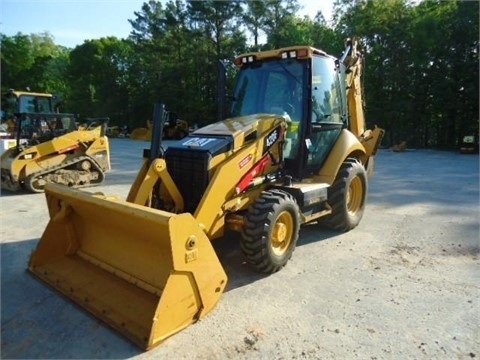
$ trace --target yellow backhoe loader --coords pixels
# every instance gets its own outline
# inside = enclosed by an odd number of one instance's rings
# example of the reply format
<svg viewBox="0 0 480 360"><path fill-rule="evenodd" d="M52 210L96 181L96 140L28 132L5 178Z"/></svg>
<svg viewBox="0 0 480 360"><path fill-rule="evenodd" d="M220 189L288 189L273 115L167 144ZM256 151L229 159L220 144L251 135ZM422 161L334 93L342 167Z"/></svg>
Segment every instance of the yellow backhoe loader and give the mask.
<svg viewBox="0 0 480 360"><path fill-rule="evenodd" d="M344 54L339 60L314 47L298 46L241 55L234 60L239 69L230 117L197 130L163 151L161 145L163 105L155 104L152 141L126 199L76 190L53 184L46 184L45 192L51 218L28 264L30 272L120 332L143 349L149 349L206 315L217 303L227 283L227 277L210 242L235 230L241 233L241 248L247 261L259 272L273 273L285 266L295 250L301 224L319 220L340 231L352 230L360 222L366 203L368 176L373 168L373 159L384 132L378 127L365 129L361 80L362 58L354 40L349 40Z"/></svg>

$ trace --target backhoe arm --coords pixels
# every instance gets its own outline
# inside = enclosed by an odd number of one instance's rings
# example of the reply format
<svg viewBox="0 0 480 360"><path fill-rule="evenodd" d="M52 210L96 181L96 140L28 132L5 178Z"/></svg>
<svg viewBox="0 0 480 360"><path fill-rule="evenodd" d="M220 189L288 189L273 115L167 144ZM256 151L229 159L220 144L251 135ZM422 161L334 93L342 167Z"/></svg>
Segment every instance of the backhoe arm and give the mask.
<svg viewBox="0 0 480 360"><path fill-rule="evenodd" d="M363 89L361 79L363 68L363 60L362 55L357 48L358 42L356 38L351 39L347 39L347 47L341 59L346 67L347 69L347 98L350 115L350 129L358 138L365 132L365 127Z"/></svg>

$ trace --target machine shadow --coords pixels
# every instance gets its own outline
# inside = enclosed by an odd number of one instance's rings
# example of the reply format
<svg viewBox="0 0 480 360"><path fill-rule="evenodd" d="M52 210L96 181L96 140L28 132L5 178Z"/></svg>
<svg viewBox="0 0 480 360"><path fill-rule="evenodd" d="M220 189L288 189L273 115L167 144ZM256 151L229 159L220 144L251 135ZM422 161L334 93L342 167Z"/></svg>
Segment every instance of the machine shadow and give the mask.
<svg viewBox="0 0 480 360"><path fill-rule="evenodd" d="M0 247L1 265L1 350L2 358L17 359L111 359L128 358L143 353L137 347L82 309L29 274L27 270L29 258L31 253L37 245L37 238L19 242L2 243Z"/></svg>
<svg viewBox="0 0 480 360"><path fill-rule="evenodd" d="M265 278L270 274L263 274L256 272L252 266L247 262L241 250L240 243L240 234L236 233L231 233L219 239L213 241L212 244L223 267L228 277L228 281L225 292L227 292ZM330 239L340 234L339 233L321 226L316 223L312 223L301 226L299 237L297 244L297 248L314 242L318 242Z"/></svg>
<svg viewBox="0 0 480 360"><path fill-rule="evenodd" d="M1 265L1 347L2 358L17 359L109 359L128 358L144 352L86 311L29 274L27 270L30 255L38 243L38 239L30 239L25 241L2 243L0 247ZM255 272L252 266L247 263L241 251L239 236L228 236L212 242L214 249L229 278L225 292L247 285L269 276ZM296 246L301 246L333 237L336 233L322 229L315 225L308 225L301 228L299 240Z"/></svg>
<svg viewBox="0 0 480 360"><path fill-rule="evenodd" d="M33 195L37 195L32 193L31 193L24 189L20 189L19 191L15 192L13 192L1 189L0 192L0 197L5 197L18 196Z"/></svg>

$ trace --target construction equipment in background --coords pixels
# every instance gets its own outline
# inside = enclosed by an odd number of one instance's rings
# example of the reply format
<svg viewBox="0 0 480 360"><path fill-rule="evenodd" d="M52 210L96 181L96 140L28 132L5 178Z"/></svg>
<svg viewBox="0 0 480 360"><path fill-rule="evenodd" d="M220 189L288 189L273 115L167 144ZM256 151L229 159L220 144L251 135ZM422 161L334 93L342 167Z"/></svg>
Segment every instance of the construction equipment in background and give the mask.
<svg viewBox="0 0 480 360"><path fill-rule="evenodd" d="M152 136L152 126L151 122L148 120L145 128L136 128L132 130L129 137L130 139L135 140L150 141Z"/></svg>
<svg viewBox="0 0 480 360"><path fill-rule="evenodd" d="M110 126L106 128L106 136L108 136L110 138L116 138L120 137L121 131L120 127L118 126Z"/></svg>
<svg viewBox="0 0 480 360"><path fill-rule="evenodd" d="M123 129L118 126L107 126L111 119L108 117L92 117L90 118L86 118L83 122L78 124L78 130L90 130L96 127L102 123L105 127L105 135L110 138L125 137L126 133L126 129Z"/></svg>
<svg viewBox="0 0 480 360"><path fill-rule="evenodd" d="M77 130L91 130L99 126L101 126L105 127L105 132L107 132L109 121L110 123L110 118L108 117L89 117L87 118L86 118L82 121L78 121L76 122L77 126Z"/></svg>
<svg viewBox="0 0 480 360"><path fill-rule="evenodd" d="M165 112L165 116L163 128L163 139L168 140L179 140L185 138L189 133L189 125L187 121L179 119L176 113L172 112Z"/></svg>
<svg viewBox="0 0 480 360"><path fill-rule="evenodd" d="M234 59L239 71L233 98L231 117L199 129L164 150L161 146L162 125L165 117L163 105L155 104L151 143L125 201L118 197L80 191L48 183L45 188L50 220L29 262L30 272L120 332L143 349L149 349L204 316L215 306L226 286L227 278L210 241L225 236L231 230L241 233L241 248L247 261L260 273L274 273L286 265L295 248L301 225L315 220L340 231L349 231L359 224L365 209L369 175L373 172L373 160L384 132L381 128L365 129L361 78L363 59L355 40L349 40L342 58L337 59L316 48L299 46L242 55Z"/></svg>
<svg viewBox="0 0 480 360"><path fill-rule="evenodd" d="M179 140L185 138L189 133L189 126L188 122L184 120L178 119L177 114L173 112L165 110L163 114L162 138L166 140ZM152 137L152 123L147 120L147 128L136 128L131 132L129 137L133 140L137 140L150 141Z"/></svg>
<svg viewBox="0 0 480 360"><path fill-rule="evenodd" d="M479 135L478 133L475 135L468 135L463 137L462 140L459 151L463 154L475 154L479 153Z"/></svg>
<svg viewBox="0 0 480 360"><path fill-rule="evenodd" d="M97 185L104 181L106 171L110 169L110 156L108 139L105 135L105 124L99 124L86 130L77 130L75 115L65 113L29 113L25 112L16 114L16 145L8 149L1 155L1 189L12 191L23 189L34 193L43 192L44 188L47 183L61 184L76 188Z"/></svg>
<svg viewBox="0 0 480 360"><path fill-rule="evenodd" d="M393 145L390 149L395 152L401 152L405 151L406 147L406 141L403 141L398 144Z"/></svg>

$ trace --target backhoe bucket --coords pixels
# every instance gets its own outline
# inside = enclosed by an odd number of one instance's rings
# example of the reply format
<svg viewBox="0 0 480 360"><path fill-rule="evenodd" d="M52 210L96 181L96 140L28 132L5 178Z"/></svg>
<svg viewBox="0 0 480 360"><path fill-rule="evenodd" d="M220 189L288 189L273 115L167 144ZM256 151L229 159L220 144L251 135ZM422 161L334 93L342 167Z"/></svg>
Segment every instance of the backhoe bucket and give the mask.
<svg viewBox="0 0 480 360"><path fill-rule="evenodd" d="M227 277L208 238L192 215L186 213L178 215L126 202L112 197L75 190L59 185L47 184L45 190L50 216L50 220L29 262L29 271L42 280L120 332L140 347L148 350L205 315L216 305L226 285Z"/></svg>

